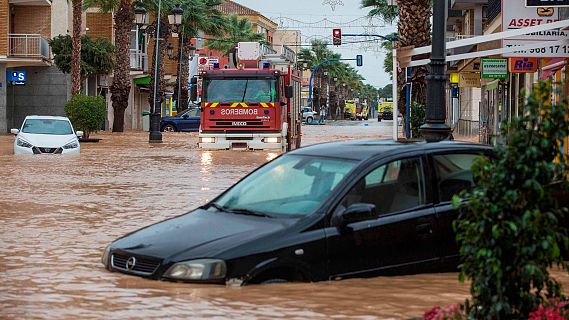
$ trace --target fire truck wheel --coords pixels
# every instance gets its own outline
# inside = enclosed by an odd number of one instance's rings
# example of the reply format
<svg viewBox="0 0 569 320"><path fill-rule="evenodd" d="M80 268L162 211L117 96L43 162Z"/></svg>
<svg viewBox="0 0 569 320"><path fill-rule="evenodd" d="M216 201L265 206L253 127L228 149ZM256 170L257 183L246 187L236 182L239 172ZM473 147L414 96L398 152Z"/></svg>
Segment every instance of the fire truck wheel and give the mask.
<svg viewBox="0 0 569 320"><path fill-rule="evenodd" d="M168 132L175 132L177 131L175 126L171 124L167 124L163 126L163 130L161 131Z"/></svg>

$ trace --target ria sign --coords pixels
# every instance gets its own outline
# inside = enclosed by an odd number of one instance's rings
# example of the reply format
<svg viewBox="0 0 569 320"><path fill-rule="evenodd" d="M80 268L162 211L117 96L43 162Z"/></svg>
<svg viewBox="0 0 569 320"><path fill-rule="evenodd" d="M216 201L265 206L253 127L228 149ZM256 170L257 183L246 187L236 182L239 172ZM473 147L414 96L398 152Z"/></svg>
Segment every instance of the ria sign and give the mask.
<svg viewBox="0 0 569 320"><path fill-rule="evenodd" d="M526 6L529 7L565 7L565 6L569 7L569 0L526 0Z"/></svg>

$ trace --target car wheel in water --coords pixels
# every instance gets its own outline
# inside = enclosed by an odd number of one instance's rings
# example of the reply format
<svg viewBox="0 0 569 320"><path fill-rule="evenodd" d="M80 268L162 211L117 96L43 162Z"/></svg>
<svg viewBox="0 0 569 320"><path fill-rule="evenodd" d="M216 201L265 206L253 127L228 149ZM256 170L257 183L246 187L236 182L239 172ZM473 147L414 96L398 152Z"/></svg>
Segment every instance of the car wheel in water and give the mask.
<svg viewBox="0 0 569 320"><path fill-rule="evenodd" d="M263 284L271 284L284 283L288 283L289 281L285 279L277 278L273 279L269 279L262 282L260 283Z"/></svg>
<svg viewBox="0 0 569 320"><path fill-rule="evenodd" d="M310 116L306 118L306 122L309 124L311 124L313 120L313 117Z"/></svg>
<svg viewBox="0 0 569 320"><path fill-rule="evenodd" d="M175 126L171 124L167 124L163 127L163 131L166 132L175 132L177 131Z"/></svg>

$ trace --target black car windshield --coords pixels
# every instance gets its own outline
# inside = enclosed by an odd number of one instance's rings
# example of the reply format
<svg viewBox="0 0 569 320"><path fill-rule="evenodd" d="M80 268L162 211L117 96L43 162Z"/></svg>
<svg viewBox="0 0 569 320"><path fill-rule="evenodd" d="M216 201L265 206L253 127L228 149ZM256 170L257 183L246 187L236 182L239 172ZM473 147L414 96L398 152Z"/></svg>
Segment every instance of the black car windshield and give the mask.
<svg viewBox="0 0 569 320"><path fill-rule="evenodd" d="M224 209L238 211L248 210L254 212L259 212L271 215L308 215L314 212L332 191L356 164L355 161L336 159L308 157L293 155L286 155L277 159L258 170L240 182L219 198L216 202L217 206Z"/></svg>
<svg viewBox="0 0 569 320"><path fill-rule="evenodd" d="M39 134L66 135L73 134L73 131L69 121L65 120L51 119L27 119L23 125L22 132L26 133Z"/></svg>
<svg viewBox="0 0 569 320"><path fill-rule="evenodd" d="M206 80L205 85L206 87L204 100L211 102L276 102L277 98L276 85L276 80L272 79L212 79L210 80Z"/></svg>

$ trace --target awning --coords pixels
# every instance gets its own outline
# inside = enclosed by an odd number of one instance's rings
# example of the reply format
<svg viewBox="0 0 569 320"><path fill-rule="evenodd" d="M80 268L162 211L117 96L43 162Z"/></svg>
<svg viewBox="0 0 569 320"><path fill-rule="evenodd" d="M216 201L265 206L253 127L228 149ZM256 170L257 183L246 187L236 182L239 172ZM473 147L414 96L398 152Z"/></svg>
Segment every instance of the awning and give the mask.
<svg viewBox="0 0 569 320"><path fill-rule="evenodd" d="M144 77L134 78L133 81L134 85L141 86L145 86L150 84L150 80L151 80L149 75Z"/></svg>
<svg viewBox="0 0 569 320"><path fill-rule="evenodd" d="M566 59L564 58L553 58L548 61L548 63L543 66L542 65L542 70L540 78L540 80L544 80L549 78L565 66L566 66Z"/></svg>

